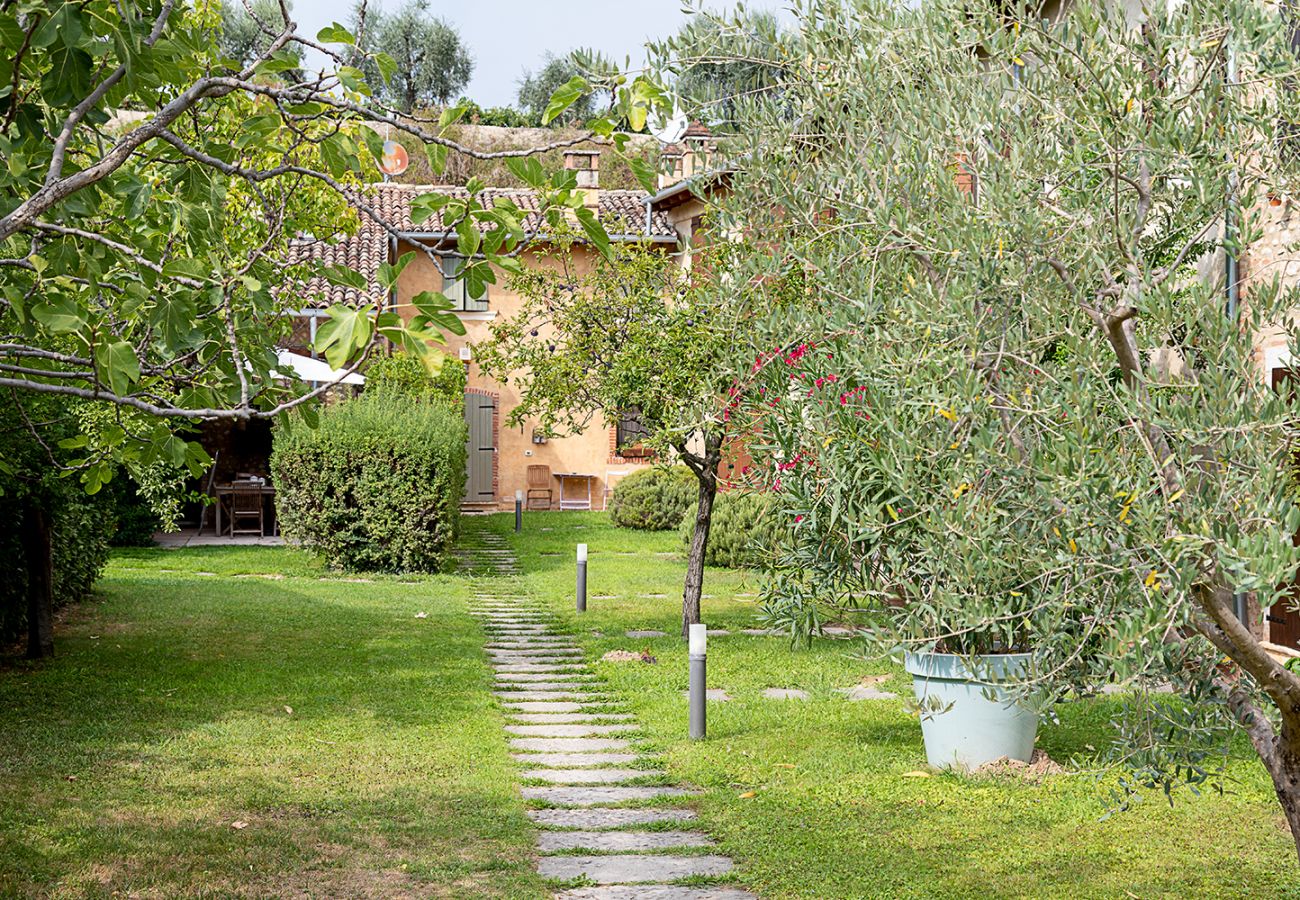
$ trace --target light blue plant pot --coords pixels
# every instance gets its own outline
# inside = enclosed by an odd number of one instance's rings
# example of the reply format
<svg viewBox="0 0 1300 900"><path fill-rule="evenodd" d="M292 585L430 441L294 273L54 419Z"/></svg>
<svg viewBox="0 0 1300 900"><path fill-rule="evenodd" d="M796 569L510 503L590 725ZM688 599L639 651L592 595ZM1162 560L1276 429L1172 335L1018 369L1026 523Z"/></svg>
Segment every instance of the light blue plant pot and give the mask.
<svg viewBox="0 0 1300 900"><path fill-rule="evenodd" d="M1031 656L1027 654L1009 654L968 657L936 653L917 653L906 655L905 668L913 677L914 690L921 709L921 726L929 765L938 769L956 768L971 770L1003 757L1029 762L1032 754L1038 725L1038 713L1013 699L1012 692L997 683L1023 678L1027 673Z"/></svg>

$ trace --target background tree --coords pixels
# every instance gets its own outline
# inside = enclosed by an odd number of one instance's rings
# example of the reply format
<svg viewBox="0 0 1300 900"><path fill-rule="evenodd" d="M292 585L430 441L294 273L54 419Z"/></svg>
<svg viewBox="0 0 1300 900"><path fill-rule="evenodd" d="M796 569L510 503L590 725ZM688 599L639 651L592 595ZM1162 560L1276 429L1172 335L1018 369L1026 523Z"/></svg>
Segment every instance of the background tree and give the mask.
<svg viewBox="0 0 1300 900"><path fill-rule="evenodd" d="M380 99L410 113L421 107L444 106L461 93L471 78L474 63L468 49L453 26L430 13L428 0L408 0L394 13L385 13L376 5L357 4L352 21L352 29L358 36L356 62L377 91ZM385 54L397 64L386 81L373 57L377 53Z"/></svg>
<svg viewBox="0 0 1300 900"><path fill-rule="evenodd" d="M556 56L548 52L541 68L536 72L526 71L520 81L517 94L518 106L540 122L552 95L574 79L582 77L583 71L571 55ZM569 107L563 114L552 121L557 125L572 125L583 121L593 114L595 107L595 97L589 93Z"/></svg>
<svg viewBox="0 0 1300 900"><path fill-rule="evenodd" d="M1214 760L1235 728L1244 732L1271 777L1294 836L1300 841L1300 677L1276 661L1259 642L1262 611L1287 605L1300 554L1291 539L1300 525L1291 452L1295 411L1291 394L1270 392L1254 358L1254 340L1266 328L1290 329L1287 313L1300 299L1260 271L1236 317L1229 316L1222 279L1201 279L1192 265L1208 246L1236 253L1260 238L1264 196L1294 188L1296 172L1275 140L1296 64L1285 22L1262 4L1229 0L1145 8L1137 20L1119 6L1082 0L1055 23L1002 5L936 1L913 8L870 0L862 4L812 3L803 13L806 62L789 73L779 97L745 109L736 147L744 160L730 210L753 236L733 271L742 308L754 318L752 408L762 419L769 479L779 480L797 540L769 606L775 614L807 623L810 604L861 610L878 649L1020 646L1034 654L1032 689L1058 698L1112 681L1172 682L1181 698L1169 703L1133 702L1117 722L1119 755L1137 771L1120 786L1193 787L1213 780ZM1233 600L1251 596L1259 607L1241 620ZM1229 53L1242 65L1242 77L1225 79Z"/></svg>
<svg viewBox="0 0 1300 900"><path fill-rule="evenodd" d="M267 48L277 35L276 25L282 21L280 6L277 0L253 0L250 4L243 0L221 0L221 26L218 45L222 57L236 62L242 67L250 64ZM285 77L294 82L305 80L301 70L302 50L300 46L294 45L286 49L299 63L298 69L286 71ZM287 8L292 11L293 3L286 3Z"/></svg>
<svg viewBox="0 0 1300 900"><path fill-rule="evenodd" d="M696 6L687 8L688 17L675 36L651 45L652 55L665 65L665 77L695 116L722 130L731 130L740 104L780 90L786 68L800 59L796 33L783 29L778 18L768 11L742 9L729 16Z"/></svg>
<svg viewBox="0 0 1300 900"><path fill-rule="evenodd" d="M488 153L458 143L445 135L465 109L447 109L436 124L399 117L376 105L360 71L343 60L356 38L336 23L313 38L300 36L282 4L274 37L238 70L219 55L220 7L178 5L169 0L0 4L0 152L7 163L0 171L0 386L23 407L38 397L76 398L110 411L107 419L65 438L76 457L67 465L91 494L121 467L163 461L178 469L206 465L203 450L184 436L187 426L204 419L274 419L300 409L306 416L330 383L312 390L274 375L277 342L288 335L295 310L314 302L305 284L317 276L347 287L355 299L331 306L316 347L336 369L354 373L387 340L437 367L442 359L432 346L461 326L440 294L420 294L409 322L388 307L388 296L404 262L382 263L375 276L310 262L297 242L305 235L333 240L368 222L397 236L399 226L382 218L364 187L383 142L371 124L380 122L421 142L435 173L451 154L521 160L555 148L541 145ZM420 222L439 212L458 246L428 245L419 248L437 265L450 253L463 254L470 291L479 296L497 269L517 270L517 256L530 240L520 211L509 202L484 205L482 184L471 180L467 198L431 193L413 201ZM527 168L539 198L543 228L559 228L583 204L572 175L551 175L534 159ZM324 53L334 67L298 84L285 79L308 45ZM644 81L631 80L620 95L621 113L662 102L662 93ZM385 82L398 70L393 58L379 52L367 57ZM602 118L582 138L613 138L618 120ZM586 91L576 84L551 104L557 114ZM13 475L21 468L0 455L0 474ZM605 233L590 216L583 227L597 239Z"/></svg>
<svg viewBox="0 0 1300 900"><path fill-rule="evenodd" d="M495 380L518 387L522 398L509 417L512 425L535 422L547 433L577 433L597 420L609 428L631 413L646 433L646 446L676 456L695 475L698 503L689 550L683 597L683 637L689 624L699 622L704 561L729 419L723 399L731 382L721 364L735 328L717 314L719 309L701 280L689 288L679 267L666 253L633 244L617 245L608 261L580 275L566 246L561 244L553 267L534 266L513 276L510 287L525 299L515 318L493 324L491 341L477 347L478 364Z"/></svg>

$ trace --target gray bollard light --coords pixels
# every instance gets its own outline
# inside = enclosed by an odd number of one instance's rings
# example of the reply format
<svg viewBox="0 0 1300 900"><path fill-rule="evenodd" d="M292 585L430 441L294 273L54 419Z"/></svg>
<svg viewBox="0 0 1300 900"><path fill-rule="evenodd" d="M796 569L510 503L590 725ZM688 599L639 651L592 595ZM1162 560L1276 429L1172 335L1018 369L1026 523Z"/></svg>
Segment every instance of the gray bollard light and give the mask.
<svg viewBox="0 0 1300 900"><path fill-rule="evenodd" d="M706 624L690 624L688 632L689 676L689 737L693 740L705 739L706 734L706 709L707 689L706 678L707 628Z"/></svg>
<svg viewBox="0 0 1300 900"><path fill-rule="evenodd" d="M577 547L577 572L576 595L576 609L578 613L585 613L587 604L587 566L588 548L586 543L579 543Z"/></svg>
<svg viewBox="0 0 1300 900"><path fill-rule="evenodd" d="M522 531L522 514L524 499L524 492L518 489L515 493L515 532L518 533Z"/></svg>

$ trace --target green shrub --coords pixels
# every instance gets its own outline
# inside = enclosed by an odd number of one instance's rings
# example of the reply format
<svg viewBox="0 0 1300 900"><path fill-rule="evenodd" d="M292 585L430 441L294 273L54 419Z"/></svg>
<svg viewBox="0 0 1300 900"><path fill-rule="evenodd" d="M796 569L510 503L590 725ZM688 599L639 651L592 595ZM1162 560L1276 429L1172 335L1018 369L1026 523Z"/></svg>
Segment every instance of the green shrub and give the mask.
<svg viewBox="0 0 1300 900"><path fill-rule="evenodd" d="M679 465L670 467L656 466L634 472L621 480L614 489L609 508L612 521L618 526L648 531L669 530L678 526L698 492L696 476L687 468Z"/></svg>
<svg viewBox="0 0 1300 900"><path fill-rule="evenodd" d="M761 566L782 545L790 529L779 521L779 509L771 494L747 493L732 491L718 494L715 500L709 539L705 556L706 565L730 568L745 568ZM692 504L682 521L680 528L684 547L688 547L693 533L697 504Z"/></svg>
<svg viewBox="0 0 1300 900"><path fill-rule="evenodd" d="M325 409L315 430L298 420L276 430L271 469L277 492L277 511L283 534L322 554L333 567L349 570L403 572L440 570L456 537L465 476L465 427L461 413L441 403L414 403L398 392L378 391Z"/></svg>
<svg viewBox="0 0 1300 900"><path fill-rule="evenodd" d="M53 580L52 591L56 608L87 599L107 560L109 547L115 528L115 517L110 503L100 496L87 496L74 479L47 492L46 507L51 516ZM0 553L6 561L6 575L0 582L0 642L6 643L21 636L27 625L27 589L26 562L20 533L21 517L7 516L0 523Z"/></svg>
<svg viewBox="0 0 1300 900"><path fill-rule="evenodd" d="M454 409L463 410L464 396L467 378L466 367L457 360L448 358L436 375L431 375L421 360L409 354L397 353L379 358L370 363L366 371L366 393L394 392L410 397L441 400Z"/></svg>

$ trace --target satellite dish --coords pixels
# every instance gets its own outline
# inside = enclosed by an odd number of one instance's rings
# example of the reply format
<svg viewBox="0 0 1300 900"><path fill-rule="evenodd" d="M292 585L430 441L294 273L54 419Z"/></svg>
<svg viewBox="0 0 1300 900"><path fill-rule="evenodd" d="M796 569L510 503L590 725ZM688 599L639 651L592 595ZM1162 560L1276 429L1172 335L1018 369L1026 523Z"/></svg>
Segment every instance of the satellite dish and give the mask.
<svg viewBox="0 0 1300 900"><path fill-rule="evenodd" d="M378 167L386 176L395 177L404 173L409 166L409 156L407 151L399 142L388 140L383 143L383 151L378 163Z"/></svg>
<svg viewBox="0 0 1300 900"><path fill-rule="evenodd" d="M674 105L674 111L671 117L666 121L660 119L658 115L651 116L650 130L654 137L664 144L672 144L681 140L689 124L688 120L684 112L678 106Z"/></svg>

